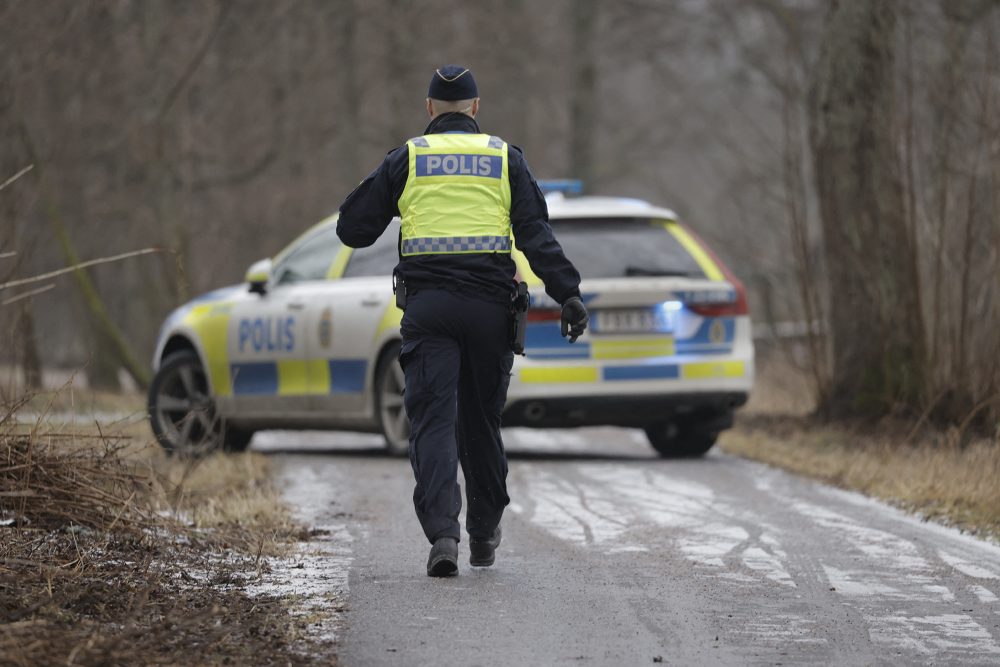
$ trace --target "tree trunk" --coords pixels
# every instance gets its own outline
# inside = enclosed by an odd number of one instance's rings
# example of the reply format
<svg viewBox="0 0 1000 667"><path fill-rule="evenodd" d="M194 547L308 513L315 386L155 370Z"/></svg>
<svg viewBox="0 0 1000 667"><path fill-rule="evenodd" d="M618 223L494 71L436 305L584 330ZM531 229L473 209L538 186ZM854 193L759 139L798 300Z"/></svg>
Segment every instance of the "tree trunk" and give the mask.
<svg viewBox="0 0 1000 667"><path fill-rule="evenodd" d="M24 300L19 304L14 331L14 340L17 350L17 363L20 367L23 380L23 386L26 391L32 391L42 388L42 372L34 325L34 320L31 308L30 300Z"/></svg>
<svg viewBox="0 0 1000 667"><path fill-rule="evenodd" d="M360 18L357 6L353 0L348 0L335 12L339 20L336 54L340 63L350 63L340 69L339 74L341 85L340 91L341 119L340 126L345 137L341 142L341 153L337 158L352 182L359 182L364 176L360 158L361 98L361 87L356 64L360 59L357 55L357 41L358 23Z"/></svg>
<svg viewBox="0 0 1000 667"><path fill-rule="evenodd" d="M117 352L114 341L105 333L100 324L91 317L89 324L89 343L90 355L85 368L88 389L119 393L122 389L119 373L121 366L118 362Z"/></svg>
<svg viewBox="0 0 1000 667"><path fill-rule="evenodd" d="M140 388L147 388L151 380L151 372L137 357L124 333L111 316L104 301L86 270L77 268L73 273L85 306L96 328L103 333L96 353L113 355L119 365L126 370ZM20 125L21 138L25 149L30 156L39 185L41 199L57 246L67 266L72 267L81 261L71 240L55 195L46 189L45 176L26 123L22 121ZM108 380L108 386L117 385L117 367L114 380Z"/></svg>
<svg viewBox="0 0 1000 667"><path fill-rule="evenodd" d="M592 190L594 173L593 154L597 97L596 92L596 70L594 37L597 9L596 0L576 0L571 4L572 48L572 88L570 92L570 162L568 174L581 180L588 191Z"/></svg>
<svg viewBox="0 0 1000 667"><path fill-rule="evenodd" d="M897 409L918 409L924 388L925 332L920 302L920 287L914 234L907 224L895 128L894 61L896 6L892 0L855 0L833 3L824 28L820 57L813 76L810 95L811 137L830 286L830 327L833 355L831 388L819 410L830 417L879 417Z"/></svg>
<svg viewBox="0 0 1000 667"><path fill-rule="evenodd" d="M419 47L419 39L412 29L412 21L415 10L413 0L387 0L386 17L391 21L386 36L386 70L389 74L387 95L390 102L388 125L389 136L387 143L391 145L399 145L420 131L414 129L413 119L418 116L422 105L419 97L415 98L402 82L411 80L410 75L413 71L413 54Z"/></svg>

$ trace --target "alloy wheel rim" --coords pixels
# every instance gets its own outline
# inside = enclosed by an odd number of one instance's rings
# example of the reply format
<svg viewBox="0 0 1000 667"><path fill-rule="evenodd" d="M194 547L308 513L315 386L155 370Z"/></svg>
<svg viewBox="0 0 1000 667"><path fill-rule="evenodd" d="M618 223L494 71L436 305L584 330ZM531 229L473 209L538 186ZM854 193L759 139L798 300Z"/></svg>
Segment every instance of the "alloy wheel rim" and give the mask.
<svg viewBox="0 0 1000 667"><path fill-rule="evenodd" d="M173 372L164 379L156 396L155 405L155 416L172 449L179 451L196 451L209 449L215 445L218 437L218 430L213 400L208 392L207 379L202 369L197 364L184 364L175 368Z"/></svg>
<svg viewBox="0 0 1000 667"><path fill-rule="evenodd" d="M405 383L404 374L398 361L393 359L385 368L381 385L380 405L381 419L384 431L393 444L401 447L404 443L408 445L410 428L404 405L403 390Z"/></svg>

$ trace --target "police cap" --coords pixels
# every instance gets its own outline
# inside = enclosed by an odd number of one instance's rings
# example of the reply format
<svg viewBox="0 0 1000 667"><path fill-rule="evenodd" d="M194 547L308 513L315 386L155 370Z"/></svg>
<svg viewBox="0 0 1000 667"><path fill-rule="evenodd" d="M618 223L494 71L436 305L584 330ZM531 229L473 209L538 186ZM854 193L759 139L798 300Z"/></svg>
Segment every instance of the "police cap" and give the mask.
<svg viewBox="0 0 1000 667"><path fill-rule="evenodd" d="M471 71L467 68L456 65L446 65L436 70L431 80L428 92L428 98L445 101L455 101L479 98L476 82Z"/></svg>

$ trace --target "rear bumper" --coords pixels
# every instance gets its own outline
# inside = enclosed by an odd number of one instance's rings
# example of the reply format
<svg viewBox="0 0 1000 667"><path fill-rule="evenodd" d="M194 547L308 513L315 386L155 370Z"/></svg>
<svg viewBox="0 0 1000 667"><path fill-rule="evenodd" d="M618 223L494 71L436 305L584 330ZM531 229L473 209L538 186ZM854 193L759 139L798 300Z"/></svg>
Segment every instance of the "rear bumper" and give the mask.
<svg viewBox="0 0 1000 667"><path fill-rule="evenodd" d="M507 405L503 414L503 425L560 428L580 426L600 426L642 427L659 422L677 420L718 423L720 430L731 425L731 414L734 409L746 403L748 394L740 391L718 392L648 395L615 395L517 399Z"/></svg>

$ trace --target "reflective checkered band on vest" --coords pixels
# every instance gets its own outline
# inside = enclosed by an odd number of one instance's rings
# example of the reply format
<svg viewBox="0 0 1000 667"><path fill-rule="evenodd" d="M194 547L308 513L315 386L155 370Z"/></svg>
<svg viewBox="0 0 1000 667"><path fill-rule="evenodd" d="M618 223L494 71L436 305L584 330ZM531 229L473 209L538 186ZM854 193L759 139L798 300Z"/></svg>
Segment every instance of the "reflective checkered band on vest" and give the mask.
<svg viewBox="0 0 1000 667"><path fill-rule="evenodd" d="M422 136L410 139L414 145L422 147L429 147L428 141Z"/></svg>
<svg viewBox="0 0 1000 667"><path fill-rule="evenodd" d="M430 253L483 252L509 252L511 248L511 237L497 236L472 236L470 237L448 237L403 239L401 251L403 255Z"/></svg>

